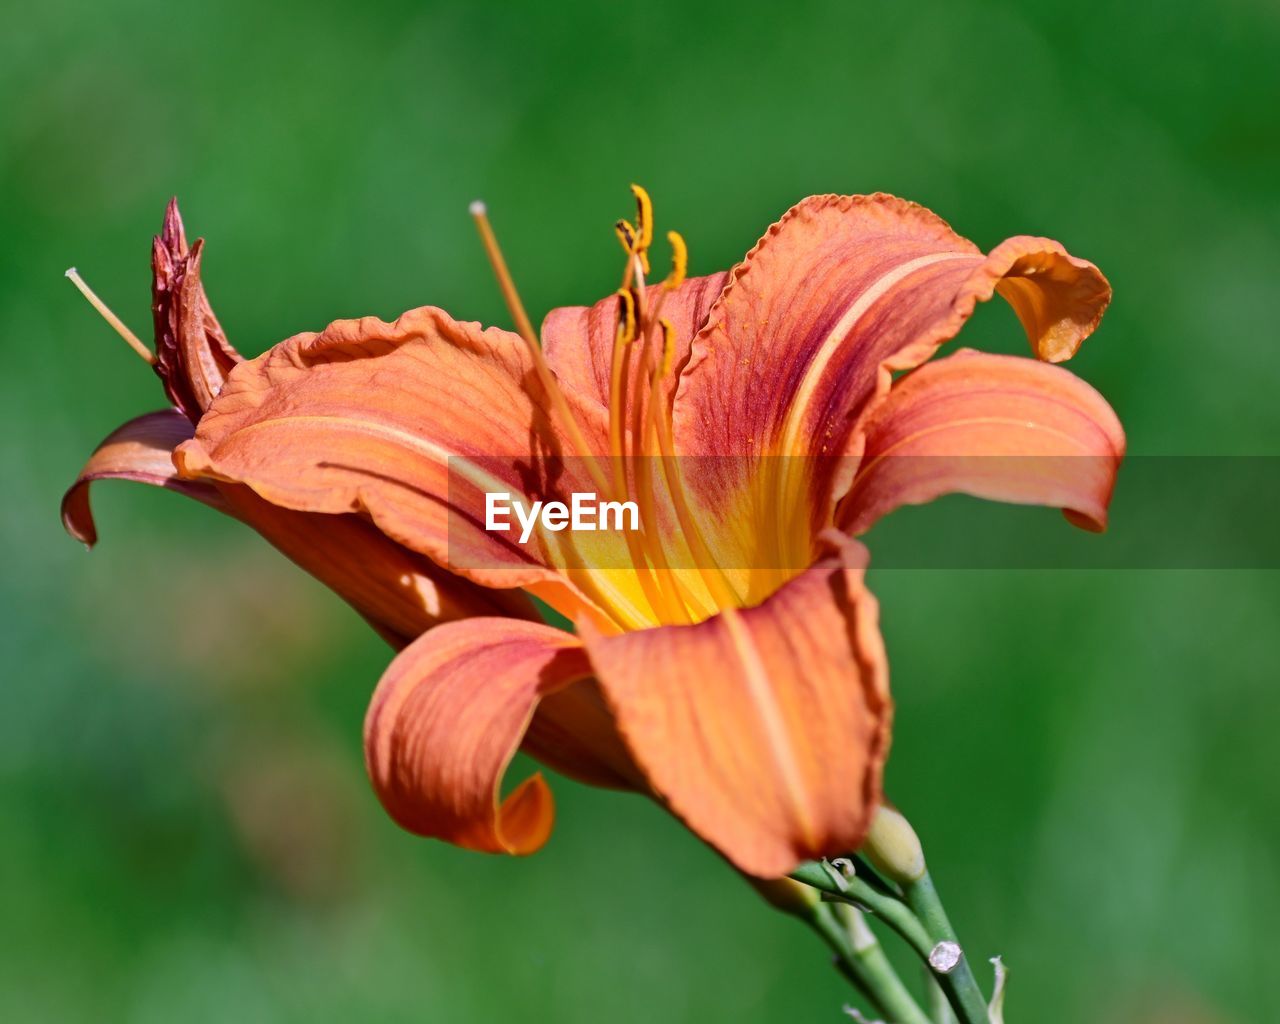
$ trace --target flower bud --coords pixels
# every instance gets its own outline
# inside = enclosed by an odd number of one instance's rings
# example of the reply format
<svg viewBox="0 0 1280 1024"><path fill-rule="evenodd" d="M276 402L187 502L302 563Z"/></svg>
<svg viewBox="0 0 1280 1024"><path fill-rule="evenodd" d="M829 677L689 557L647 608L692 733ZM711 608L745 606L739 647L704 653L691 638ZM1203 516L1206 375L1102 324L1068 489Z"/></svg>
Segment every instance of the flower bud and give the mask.
<svg viewBox="0 0 1280 1024"><path fill-rule="evenodd" d="M887 805L881 805L873 821L862 850L872 865L890 880L902 884L915 882L925 874L926 867L924 855L918 836L906 818L895 809Z"/></svg>

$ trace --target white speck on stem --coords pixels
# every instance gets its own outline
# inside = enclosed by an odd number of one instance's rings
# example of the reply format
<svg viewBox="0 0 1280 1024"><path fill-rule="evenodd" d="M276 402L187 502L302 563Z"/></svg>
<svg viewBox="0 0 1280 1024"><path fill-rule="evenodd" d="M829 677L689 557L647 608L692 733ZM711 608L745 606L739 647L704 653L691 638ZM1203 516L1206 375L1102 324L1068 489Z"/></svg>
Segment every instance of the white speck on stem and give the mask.
<svg viewBox="0 0 1280 1024"><path fill-rule="evenodd" d="M941 974L949 974L957 967L963 956L963 951L957 943L949 941L942 941L937 944L929 954L928 961L934 971Z"/></svg>

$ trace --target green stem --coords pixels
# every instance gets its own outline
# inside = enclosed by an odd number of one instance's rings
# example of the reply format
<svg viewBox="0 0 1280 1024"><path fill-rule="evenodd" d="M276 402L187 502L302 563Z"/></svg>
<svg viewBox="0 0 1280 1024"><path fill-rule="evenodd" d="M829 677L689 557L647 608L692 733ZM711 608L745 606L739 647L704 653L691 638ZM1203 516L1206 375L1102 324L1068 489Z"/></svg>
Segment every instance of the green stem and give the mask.
<svg viewBox="0 0 1280 1024"><path fill-rule="evenodd" d="M791 874L792 878L820 890L826 899L855 905L875 914L906 940L927 965L946 995L961 1024L989 1024L987 1005L966 958L961 954L959 962L949 971L934 969L931 957L939 943L948 942L959 944L927 871L920 879L902 883L905 903L885 890L884 886L874 887L862 875L870 875L869 869L837 882L830 869L818 862L806 862Z"/></svg>
<svg viewBox="0 0 1280 1024"><path fill-rule="evenodd" d="M834 906L819 903L808 922L835 953L837 966L864 996L877 1014L882 1015L889 1024L931 1024L929 1018L921 1009L894 970L872 932L859 920L851 930L841 919Z"/></svg>
<svg viewBox="0 0 1280 1024"><path fill-rule="evenodd" d="M845 885L841 888L825 866L817 862L808 862L801 865L792 873L791 877L824 893L826 897L864 908L879 917L903 938L926 961L935 944L910 908L896 898L873 887L857 874L844 880Z"/></svg>
<svg viewBox="0 0 1280 1024"><path fill-rule="evenodd" d="M928 993L929 1015L934 1024L958 1024L951 1007L949 997L938 983L932 969L926 964L923 969Z"/></svg>
<svg viewBox="0 0 1280 1024"><path fill-rule="evenodd" d="M988 1024L989 1020L987 1005L970 967L968 959L962 952L954 968L946 972L935 970L935 976L963 1024ZM947 942L959 945L956 934L950 923L930 876L926 871L920 878L903 884L904 898L934 944Z"/></svg>

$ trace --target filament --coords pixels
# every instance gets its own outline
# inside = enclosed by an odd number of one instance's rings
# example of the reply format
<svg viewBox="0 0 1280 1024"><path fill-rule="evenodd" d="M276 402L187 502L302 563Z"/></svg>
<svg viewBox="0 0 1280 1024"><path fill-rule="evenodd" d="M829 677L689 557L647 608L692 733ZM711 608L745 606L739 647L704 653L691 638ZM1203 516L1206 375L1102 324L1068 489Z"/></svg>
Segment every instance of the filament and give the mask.
<svg viewBox="0 0 1280 1024"><path fill-rule="evenodd" d="M595 484L602 494L610 493L607 481L586 441L579 425L545 358L541 345L525 310L489 220L485 203L477 200L471 204L470 210L502 293L518 332L527 344L541 383Z"/></svg>
<svg viewBox="0 0 1280 1024"><path fill-rule="evenodd" d="M149 365L154 366L157 359L156 355L132 332L83 280L75 267L68 269L65 274L89 302L135 352L141 358Z"/></svg>

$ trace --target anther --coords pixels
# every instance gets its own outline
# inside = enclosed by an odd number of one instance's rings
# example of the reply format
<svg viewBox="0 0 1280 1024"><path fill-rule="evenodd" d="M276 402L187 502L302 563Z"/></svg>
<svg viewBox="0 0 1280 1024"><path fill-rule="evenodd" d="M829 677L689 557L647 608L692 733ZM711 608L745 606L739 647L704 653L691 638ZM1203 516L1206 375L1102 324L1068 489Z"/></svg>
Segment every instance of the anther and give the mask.
<svg viewBox="0 0 1280 1024"><path fill-rule="evenodd" d="M675 290L682 284L686 277L688 264L688 251L684 238L677 232L673 230L667 233L667 237L672 249L672 269L663 286L669 290Z"/></svg>
<svg viewBox="0 0 1280 1024"><path fill-rule="evenodd" d="M652 243L653 229L653 214L652 201L647 191L642 187L636 184L631 184L631 190L637 201L637 222L639 249L643 251L648 249Z"/></svg>
<svg viewBox="0 0 1280 1024"><path fill-rule="evenodd" d="M675 354L675 331L671 321L662 317L659 321L663 334L663 352L661 368L661 376L665 378L671 373Z"/></svg>
<svg viewBox="0 0 1280 1024"><path fill-rule="evenodd" d="M68 269L65 274L90 303L144 361L153 366L156 362L156 356L113 312L82 279L75 267Z"/></svg>
<svg viewBox="0 0 1280 1024"><path fill-rule="evenodd" d="M625 253L630 256L636 252L637 236L635 228L626 219L621 219L615 223L615 232Z"/></svg>
<svg viewBox="0 0 1280 1024"><path fill-rule="evenodd" d="M619 326L621 343L629 343L634 341L637 335L636 308L635 298L631 290L627 288L621 288L616 293L620 300L619 309Z"/></svg>

